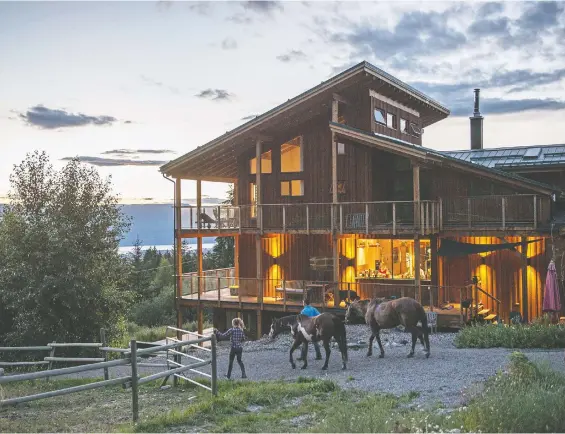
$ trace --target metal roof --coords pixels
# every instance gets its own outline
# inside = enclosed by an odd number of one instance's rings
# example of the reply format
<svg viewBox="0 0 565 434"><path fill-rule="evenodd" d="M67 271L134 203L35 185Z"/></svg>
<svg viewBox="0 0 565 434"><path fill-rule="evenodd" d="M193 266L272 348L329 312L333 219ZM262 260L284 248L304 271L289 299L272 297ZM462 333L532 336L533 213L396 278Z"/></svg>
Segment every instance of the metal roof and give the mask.
<svg viewBox="0 0 565 434"><path fill-rule="evenodd" d="M449 156L464 161L491 168L505 170L516 168L530 168L544 166L565 166L565 144L560 144L556 145L532 146L493 148L478 150L444 151L437 151Z"/></svg>

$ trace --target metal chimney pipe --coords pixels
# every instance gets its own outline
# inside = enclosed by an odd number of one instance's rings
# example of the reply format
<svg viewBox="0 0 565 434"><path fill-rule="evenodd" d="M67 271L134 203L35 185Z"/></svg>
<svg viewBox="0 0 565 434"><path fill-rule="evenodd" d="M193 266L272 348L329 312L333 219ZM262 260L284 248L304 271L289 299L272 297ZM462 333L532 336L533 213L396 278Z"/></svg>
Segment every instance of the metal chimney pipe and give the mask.
<svg viewBox="0 0 565 434"><path fill-rule="evenodd" d="M478 150L483 149L483 118L480 113L480 89L476 88L478 89L474 89L474 110L473 115L470 119L470 128L471 150Z"/></svg>

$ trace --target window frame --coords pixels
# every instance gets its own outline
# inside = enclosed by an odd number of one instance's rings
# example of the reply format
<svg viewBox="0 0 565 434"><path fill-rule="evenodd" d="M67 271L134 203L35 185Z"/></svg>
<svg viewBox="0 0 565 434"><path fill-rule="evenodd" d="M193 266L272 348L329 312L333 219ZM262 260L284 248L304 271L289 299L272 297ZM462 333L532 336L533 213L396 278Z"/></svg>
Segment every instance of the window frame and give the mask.
<svg viewBox="0 0 565 434"><path fill-rule="evenodd" d="M280 173L300 173L304 172L304 144L303 135L293 137L292 139L286 141L280 145ZM300 154L299 158L300 162L300 169L297 171L287 171L283 170L283 145L287 144L294 141L294 140L298 139L299 145Z"/></svg>
<svg viewBox="0 0 565 434"><path fill-rule="evenodd" d="M272 174L273 159L272 154L272 149L266 151L261 154L261 174ZM252 175L256 175L257 168L257 164L256 157L257 156L253 157L249 160L249 174ZM265 171L265 166L262 162L268 160L268 159L263 157L270 153L271 154L270 163L270 169L269 171ZM255 159L254 170L253 167L253 162Z"/></svg>
<svg viewBox="0 0 565 434"><path fill-rule="evenodd" d="M304 180L302 179L291 179L287 180L281 180L280 183L280 193L281 197L302 197L305 195L304 188ZM292 186L293 182L300 182L301 190L300 194L293 194L293 190L294 191ZM284 194L283 191L283 184L286 184L284 183L288 184L288 194Z"/></svg>

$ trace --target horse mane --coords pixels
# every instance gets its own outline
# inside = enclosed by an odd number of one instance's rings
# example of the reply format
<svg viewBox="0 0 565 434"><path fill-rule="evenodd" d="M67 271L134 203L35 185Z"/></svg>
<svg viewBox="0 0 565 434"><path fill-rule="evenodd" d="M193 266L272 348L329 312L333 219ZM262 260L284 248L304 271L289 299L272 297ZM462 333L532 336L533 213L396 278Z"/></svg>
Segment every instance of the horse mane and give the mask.
<svg viewBox="0 0 565 434"><path fill-rule="evenodd" d="M292 323L297 322L298 318L298 316L296 315L289 315L276 319L276 321L282 326L286 326Z"/></svg>

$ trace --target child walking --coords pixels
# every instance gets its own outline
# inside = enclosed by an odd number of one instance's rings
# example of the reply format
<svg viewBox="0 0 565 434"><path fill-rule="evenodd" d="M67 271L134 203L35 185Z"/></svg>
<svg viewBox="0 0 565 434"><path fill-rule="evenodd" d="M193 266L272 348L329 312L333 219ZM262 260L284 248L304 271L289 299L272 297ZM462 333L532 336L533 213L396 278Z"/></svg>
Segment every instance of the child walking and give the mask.
<svg viewBox="0 0 565 434"><path fill-rule="evenodd" d="M226 377L230 379L234 360L237 356L237 361L241 369L242 374L242 378L247 378L244 365L242 361L242 352L243 348L242 343L245 339L244 330L244 322L239 318L234 318L232 321L232 328L228 329L225 333L220 333L217 329L213 329L218 341L229 337L231 341L231 347L229 355L229 362L228 371Z"/></svg>

